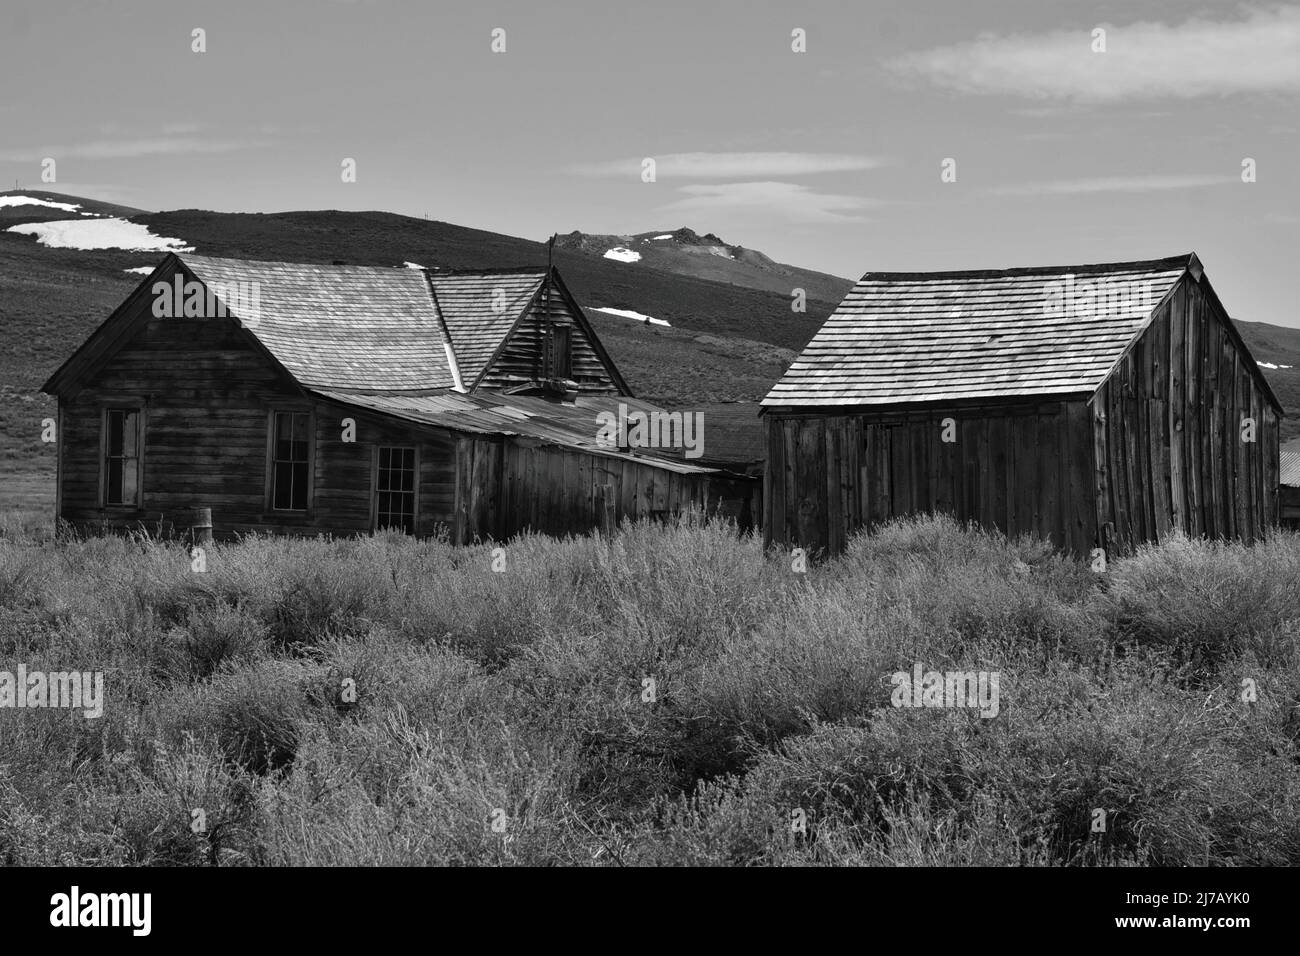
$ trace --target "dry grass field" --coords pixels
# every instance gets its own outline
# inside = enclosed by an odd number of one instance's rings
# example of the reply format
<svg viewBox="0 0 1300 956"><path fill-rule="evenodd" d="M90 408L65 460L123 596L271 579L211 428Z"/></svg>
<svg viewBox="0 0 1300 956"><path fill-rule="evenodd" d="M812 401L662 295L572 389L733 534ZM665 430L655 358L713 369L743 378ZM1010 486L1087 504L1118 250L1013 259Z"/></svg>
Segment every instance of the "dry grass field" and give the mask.
<svg viewBox="0 0 1300 956"><path fill-rule="evenodd" d="M556 865L767 864L1294 865L1300 862L1300 616L1292 591L1300 571L1300 537L1284 534L1253 548L1178 540L1113 562L1104 575L1032 541L1012 542L936 518L899 522L858 538L844 557L793 571L793 561L722 524L685 519L674 525L630 524L610 538L519 538L498 551L392 536L332 541L255 538L211 547L201 574L180 545L141 538L35 541L10 519L0 546L0 667L104 673L104 714L0 707L0 864L552 864ZM890 675L917 667L999 674L999 711L894 707Z"/></svg>

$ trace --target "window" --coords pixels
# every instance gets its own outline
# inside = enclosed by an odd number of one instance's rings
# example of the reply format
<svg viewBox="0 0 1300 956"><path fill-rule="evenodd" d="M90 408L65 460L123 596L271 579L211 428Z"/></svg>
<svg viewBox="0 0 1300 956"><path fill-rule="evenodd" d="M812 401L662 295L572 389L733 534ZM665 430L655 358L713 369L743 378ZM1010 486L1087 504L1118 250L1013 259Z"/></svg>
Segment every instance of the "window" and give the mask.
<svg viewBox="0 0 1300 956"><path fill-rule="evenodd" d="M307 511L309 493L311 416L306 412L274 412L272 425L273 433L272 449L271 504L274 510Z"/></svg>
<svg viewBox="0 0 1300 956"><path fill-rule="evenodd" d="M380 446L377 451L375 526L377 530L399 529L409 534L415 534L416 492L416 453L413 447Z"/></svg>
<svg viewBox="0 0 1300 956"><path fill-rule="evenodd" d="M551 378L566 379L571 377L571 328L567 326L553 326L551 330Z"/></svg>
<svg viewBox="0 0 1300 956"><path fill-rule="evenodd" d="M105 506L138 507L140 503L140 409L106 409L104 421L104 445L103 498Z"/></svg>

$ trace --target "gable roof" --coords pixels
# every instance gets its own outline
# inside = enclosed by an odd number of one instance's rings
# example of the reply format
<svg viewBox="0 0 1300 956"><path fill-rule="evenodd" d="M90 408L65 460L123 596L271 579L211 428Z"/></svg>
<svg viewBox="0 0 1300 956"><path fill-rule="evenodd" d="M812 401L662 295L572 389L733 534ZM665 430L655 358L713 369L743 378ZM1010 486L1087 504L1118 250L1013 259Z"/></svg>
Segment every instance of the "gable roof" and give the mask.
<svg viewBox="0 0 1300 956"><path fill-rule="evenodd" d="M331 266L229 259L182 255L179 261L210 289L218 290L242 283L256 283L257 307L233 299L227 303L232 313L300 385L307 387L393 391L445 389L457 385L442 322L422 270L344 265Z"/></svg>
<svg viewBox="0 0 1300 956"><path fill-rule="evenodd" d="M129 338L155 282L177 269L203 283L259 347L302 387L373 392L421 392L473 387L547 281L547 270L534 268L428 273L424 269L288 263L171 254L49 379L42 389L52 393L97 365ZM573 310L620 389L629 391L576 306ZM551 272L554 287L569 298L557 273ZM256 294L227 292L254 289Z"/></svg>
<svg viewBox="0 0 1300 956"><path fill-rule="evenodd" d="M1165 259L1119 263L977 271L922 273L866 273L762 402L763 406L875 405L1095 392L1180 278L1190 271L1198 281L1202 270L1194 253ZM1092 303L1082 296L1088 289L1094 297Z"/></svg>
<svg viewBox="0 0 1300 956"><path fill-rule="evenodd" d="M541 288L546 278L545 270L529 270L515 272L433 273L428 276L439 310L444 318L464 382L469 386L477 380Z"/></svg>

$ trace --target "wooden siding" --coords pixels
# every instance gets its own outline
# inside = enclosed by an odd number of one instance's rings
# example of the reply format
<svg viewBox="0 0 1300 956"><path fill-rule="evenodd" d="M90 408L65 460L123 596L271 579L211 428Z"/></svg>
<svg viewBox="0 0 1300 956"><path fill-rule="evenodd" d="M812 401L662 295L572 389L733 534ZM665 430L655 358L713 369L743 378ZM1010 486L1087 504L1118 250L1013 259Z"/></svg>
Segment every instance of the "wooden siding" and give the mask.
<svg viewBox="0 0 1300 956"><path fill-rule="evenodd" d="M1217 299L1191 277L1185 277L1153 315L1150 325L1133 343L1090 402L1096 463L1096 509L1106 548L1122 552L1143 541L1163 541L1175 528L1195 536L1257 540L1278 522L1279 417L1248 354L1243 352ZM1241 442L1241 420L1247 416L1256 420L1255 443Z"/></svg>
<svg viewBox="0 0 1300 956"><path fill-rule="evenodd" d="M550 534L579 533L600 527L606 516L605 487L610 489L612 519L659 516L694 506L752 519L757 509L758 481L703 474L681 474L648 462L630 461L520 437L471 438L437 425L408 421L302 391L229 319L154 319L147 298L134 303L133 333L86 379L60 397L59 514L84 531L139 528L166 533L187 526L192 508L211 508L215 535L265 531L300 534L369 532L373 527L375 448L379 445L415 446L419 468L417 534L430 535L444 528L459 541L506 538L526 528ZM274 511L268 501L270 424L275 411L300 411L312 414L311 502L306 512ZM102 422L105 407L140 407L144 413L140 507L107 508L101 506ZM355 423L354 441L344 441L346 418Z"/></svg>
<svg viewBox="0 0 1300 956"><path fill-rule="evenodd" d="M454 540L465 544L476 539L504 540L525 530L554 535L577 534L601 528L606 520L661 518L696 507L736 518L743 527L758 514L760 485L758 480L676 472L644 462L596 454L528 440L462 437L458 443Z"/></svg>
<svg viewBox="0 0 1300 956"><path fill-rule="evenodd" d="M304 533L366 531L371 527L372 459L374 444L418 444L421 473L419 532L428 533L452 520L455 443L450 435L308 398L253 347L231 319L156 319L149 317L136 332L83 386L61 400L59 516L84 529L144 527L162 530L187 521L190 508L211 507L216 534L264 530ZM269 415L275 409L313 412L314 434L313 500L307 513L272 512L266 503ZM104 508L100 503L102 409L137 405L145 411L140 508ZM347 416L357 421L356 444L343 442L340 421Z"/></svg>
<svg viewBox="0 0 1300 956"><path fill-rule="evenodd" d="M598 352L584 323L579 321L558 288L552 287L548 298L546 289L541 290L527 312L507 338L478 383L478 388L502 388L551 376L545 360L546 330L550 323L571 328L571 363L570 378L578 383L580 392L588 394L619 394L621 390L605 360Z"/></svg>
<svg viewBox="0 0 1300 956"><path fill-rule="evenodd" d="M1282 485L1279 490L1279 522L1282 526L1291 530L1300 530L1300 488Z"/></svg>
<svg viewBox="0 0 1300 956"><path fill-rule="evenodd" d="M971 402L900 405L889 411L859 406L826 411L778 409L768 415L765 525L770 542L837 553L854 530L892 517L921 512L943 512L1015 535L1029 531L1079 555L1101 545L1111 554L1128 552L1140 543L1166 541L1174 532L1252 542L1267 534L1279 519L1279 412L1257 368L1206 281L1189 273L1174 285L1093 396L1041 404L1012 400L993 406ZM957 442L940 441L944 417L956 420ZM1242 419L1255 420L1255 441L1241 441Z"/></svg>
<svg viewBox="0 0 1300 956"><path fill-rule="evenodd" d="M374 485L375 449L382 445L415 447L418 468L416 534L423 536L451 530L454 522L456 445L455 435L438 428L411 424L324 402L317 404L315 474L316 498L313 525L338 533L364 533L374 529ZM343 442L343 420L351 418L356 424L355 442Z"/></svg>
<svg viewBox="0 0 1300 956"><path fill-rule="evenodd" d="M767 463L763 493L765 534L769 543L839 554L854 531L899 516L922 512L941 512L1014 535L1031 532L1081 554L1091 547L1097 533L1091 502L1092 445L1086 409L1082 401L987 405L955 404L893 411L852 409L828 415L770 413L767 422ZM955 422L955 442L942 441L945 418Z"/></svg>

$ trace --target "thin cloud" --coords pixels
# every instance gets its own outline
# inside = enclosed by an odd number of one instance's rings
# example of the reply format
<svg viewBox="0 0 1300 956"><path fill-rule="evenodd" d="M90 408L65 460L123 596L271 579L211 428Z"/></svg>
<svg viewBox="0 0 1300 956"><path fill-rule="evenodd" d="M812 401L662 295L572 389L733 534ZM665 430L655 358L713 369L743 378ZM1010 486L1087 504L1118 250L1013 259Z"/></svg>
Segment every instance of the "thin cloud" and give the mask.
<svg viewBox="0 0 1300 956"><path fill-rule="evenodd" d="M872 200L854 196L818 192L804 185L774 181L692 185L679 188L686 196L660 207L666 213L754 213L792 223L818 223L860 221L863 217L855 213L878 204Z"/></svg>
<svg viewBox="0 0 1300 956"><path fill-rule="evenodd" d="M692 152L616 159L602 162L578 164L567 167L567 171L575 175L595 177L640 177L644 158L654 158L656 178L704 179L788 176L868 170L885 164L876 158L836 153L762 152Z"/></svg>
<svg viewBox="0 0 1300 956"><path fill-rule="evenodd" d="M1013 95L1038 99L1062 99L1080 102L1112 102L1130 99L1176 98L1185 99L1239 93L1300 93L1300 6L1253 10L1236 22L1194 18L1176 26L1147 21L1124 26L1099 25L1106 29L1106 53L1092 51L1092 28L1000 36L985 33L972 41L903 55L885 62L886 70L903 79L927 81L937 87L964 93Z"/></svg>
<svg viewBox="0 0 1300 956"><path fill-rule="evenodd" d="M194 137L158 137L152 138L122 140L104 139L66 145L51 145L19 150L0 150L0 161L26 162L45 157L62 158L73 157L87 159L125 159L149 156L217 152L232 152L261 145L254 141L234 141L216 140Z"/></svg>
<svg viewBox="0 0 1300 956"><path fill-rule="evenodd" d="M1026 183L996 187L990 190L993 194L1008 196L1049 195L1070 195L1104 193L1134 193L1197 188L1238 183L1240 178L1228 176L1183 175L1146 175L1122 177L1100 177Z"/></svg>

